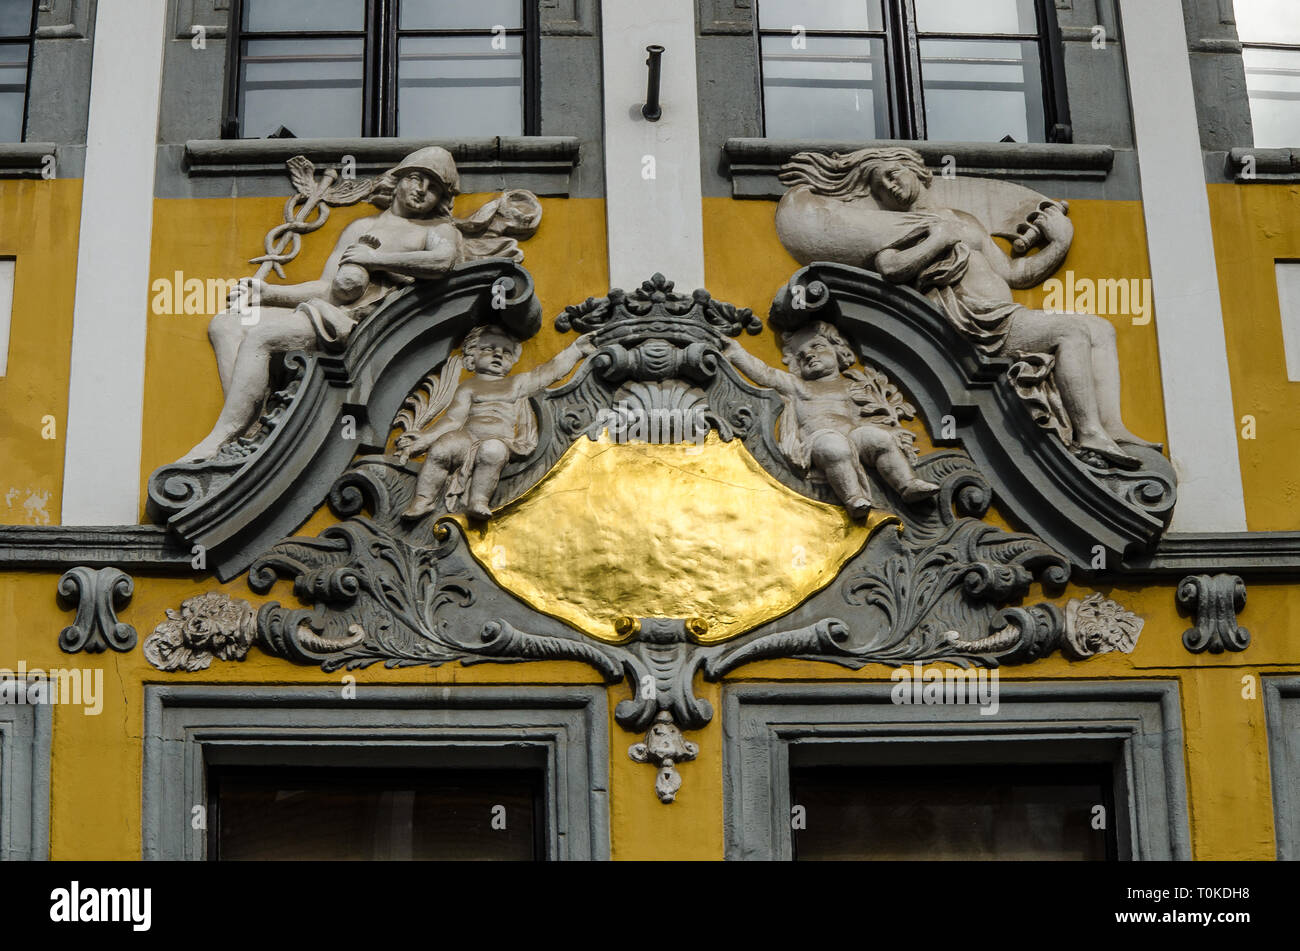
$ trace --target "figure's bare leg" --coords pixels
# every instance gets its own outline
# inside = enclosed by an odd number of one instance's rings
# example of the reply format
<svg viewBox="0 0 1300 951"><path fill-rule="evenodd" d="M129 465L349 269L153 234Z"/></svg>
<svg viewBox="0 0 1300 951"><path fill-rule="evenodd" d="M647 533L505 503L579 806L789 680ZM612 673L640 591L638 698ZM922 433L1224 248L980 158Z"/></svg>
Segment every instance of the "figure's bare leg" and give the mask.
<svg viewBox="0 0 1300 951"><path fill-rule="evenodd" d="M810 448L812 462L823 474L837 496L843 503L851 516L856 518L865 517L873 504L869 487L863 484L859 478L853 460L853 455L857 450L850 443L848 438L838 433L827 433L817 434Z"/></svg>
<svg viewBox="0 0 1300 951"><path fill-rule="evenodd" d="M852 438L863 462L875 470L887 484L900 493L904 501L911 503L934 495L941 489L938 485L918 477L896 439L888 430L874 426L862 426L853 431Z"/></svg>
<svg viewBox="0 0 1300 951"><path fill-rule="evenodd" d="M467 495L466 512L472 517L486 519L491 518L490 499L498 484L501 472L509 458L509 450L505 443L496 439L488 439L481 444L478 449Z"/></svg>
<svg viewBox="0 0 1300 951"><path fill-rule="evenodd" d="M226 389L224 406L214 429L183 458L200 461L215 455L223 442L245 432L255 420L269 386L271 357L275 354L298 348L310 348L315 344L316 336L309 318L298 310L264 309L258 323L248 328L238 349Z"/></svg>
<svg viewBox="0 0 1300 951"><path fill-rule="evenodd" d="M451 472L460 466L471 443L463 432L458 431L442 436L430 447L424 464L417 479L415 497L401 517L405 519L416 519L437 509Z"/></svg>
<svg viewBox="0 0 1300 951"><path fill-rule="evenodd" d="M242 323L240 313L225 311L214 316L210 322L208 330L208 336L215 356L223 394L229 394L234 367L240 346L251 326Z"/></svg>
<svg viewBox="0 0 1300 951"><path fill-rule="evenodd" d="M1075 430L1076 439L1082 447L1097 453L1115 464L1130 468L1140 466L1139 461L1124 452L1101 423L1093 361L1093 336L1079 315L1021 310L1012 321L1003 349L1033 352L1056 352L1055 378L1057 387Z"/></svg>
<svg viewBox="0 0 1300 951"><path fill-rule="evenodd" d="M1093 351L1094 384L1097 395L1100 420L1107 433L1118 443L1161 449L1162 445L1138 437L1128 430L1122 421L1120 373L1115 328L1108 319L1092 315L1080 315L1090 333Z"/></svg>

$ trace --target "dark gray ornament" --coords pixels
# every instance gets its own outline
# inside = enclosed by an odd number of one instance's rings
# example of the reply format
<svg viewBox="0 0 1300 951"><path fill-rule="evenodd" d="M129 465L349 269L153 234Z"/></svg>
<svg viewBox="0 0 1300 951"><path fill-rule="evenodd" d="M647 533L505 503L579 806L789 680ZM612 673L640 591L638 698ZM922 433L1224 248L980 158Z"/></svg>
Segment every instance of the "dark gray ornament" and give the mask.
<svg viewBox="0 0 1300 951"><path fill-rule="evenodd" d="M65 653L99 653L109 649L120 652L132 651L137 641L137 634L133 626L118 621L116 610L129 603L134 585L131 577L118 569L110 567L96 569L80 566L69 570L60 578L57 589L60 598L72 603L76 609L76 616L72 624L62 630L58 639L59 646Z"/></svg>
<svg viewBox="0 0 1300 951"><path fill-rule="evenodd" d="M1185 631L1182 637L1183 645L1192 653L1209 652L1213 654L1244 651L1250 642L1250 632L1237 624L1237 615L1244 609L1246 598L1245 584L1239 576L1228 574L1186 576L1179 584L1176 594L1177 605L1194 614L1195 626Z"/></svg>

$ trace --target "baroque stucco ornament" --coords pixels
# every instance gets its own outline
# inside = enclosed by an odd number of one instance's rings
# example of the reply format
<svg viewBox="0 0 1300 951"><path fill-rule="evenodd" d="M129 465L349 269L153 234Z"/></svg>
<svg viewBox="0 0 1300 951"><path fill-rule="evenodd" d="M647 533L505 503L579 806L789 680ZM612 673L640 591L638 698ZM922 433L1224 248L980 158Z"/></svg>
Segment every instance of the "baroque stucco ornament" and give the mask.
<svg viewBox="0 0 1300 951"><path fill-rule="evenodd" d="M797 315L776 302L772 322L789 336L798 384L741 356L730 338L762 330L755 316L698 290L686 296L657 274L637 289L587 300L555 318L558 331L583 334L543 373L511 374L513 349L500 331L474 330L497 322L489 305L460 323L462 348L494 362L486 424L474 424L473 407L442 427L430 408L457 399L440 393L458 374L446 325L423 351L431 361L419 375L402 363L403 392L386 397L392 422L385 441L376 432L329 489L328 502L341 521L314 537L286 538L264 547L251 563L248 584L260 595L287 579L299 604L262 603L255 614L256 643L264 652L327 669L564 659L590 664L610 684L626 682L631 694L616 706L615 721L645 738L628 755L656 766L658 796L670 802L681 785L677 767L699 751L682 734L708 724L714 710L693 689L696 674L711 682L756 659L793 657L848 666L936 661L988 665L1029 662L1058 650L1075 659L1133 647L1135 620L1111 602L1034 603L1034 585L1059 590L1071 577L1071 559L1050 539L1005 530L982 520L994 497L990 481L968 455L950 448L915 456L904 425L914 411L891 374L859 361L867 352L854 330L851 305L824 286ZM648 516L633 508L607 520L561 500L575 497L560 478L585 447L595 447L609 467L585 466L587 496L650 499L683 459L706 470L727 453L752 460L764 478L750 481L760 505L789 505L789 492L835 516L846 547L827 554L822 581L793 589L779 568L755 579L739 555L718 566L748 585L782 584L792 595L739 622L726 611L726 599L692 601L689 617L670 612L686 602L672 594L713 551L705 535L669 532L643 557ZM626 609L597 633L562 608L575 598L576 583L548 582L544 564L585 565L565 539L600 534L585 570L611 576L629 572L636 586L610 590L668 592L649 616ZM456 512L441 486L459 457L443 454L433 480L409 452L421 432L431 454L440 437L466 430L462 448L493 439L507 446L478 497L493 518L485 525ZM804 372L809 341L844 350L811 374L829 390L823 417L808 423L799 401L818 399ZM155 632L173 651L152 661L173 664L178 651L215 643L206 625L186 635L184 608ZM531 506L550 514L550 548L519 549L515 528ZM829 432L841 454L801 456L782 444L786 420L812 442ZM857 513L826 470L847 462L872 509ZM240 645L251 635L247 613L222 608L220 645ZM767 548L789 542L782 531L759 529L752 519L748 544ZM531 573L537 590L525 598L497 555ZM719 536L740 529L744 511L712 523ZM735 368L745 370L785 388L754 385ZM547 387L555 379L581 358L570 380ZM375 314L375 326L386 326L392 306ZM524 425L536 427L525 443L517 440Z"/></svg>
<svg viewBox="0 0 1300 951"><path fill-rule="evenodd" d="M1113 326L1102 317L1031 310L1013 301L1011 290L1037 287L1065 261L1074 233L1065 205L1015 185L971 179L935 179L918 152L903 148L869 148L846 154L798 153L781 170L781 181L790 187L775 213L778 234L788 251L801 263L834 262L876 271L893 283L910 287L925 295L956 331L984 355L1011 357L1010 380L1039 425L1053 432L1089 465L1141 470L1144 459L1131 448L1160 449L1159 445L1130 433L1121 419L1119 366ZM1016 255L1008 256L992 239L994 232L1012 239ZM973 210L1004 219L995 223L983 220Z"/></svg>
<svg viewBox="0 0 1300 951"><path fill-rule="evenodd" d="M250 440L264 408L277 392L275 358L290 351L337 353L345 349L351 333L392 295L418 282L440 279L465 262L489 258L523 259L515 238L532 237L541 221L541 206L532 194L518 189L505 192L465 220L452 215L453 198L459 193L459 177L452 155L440 147L428 147L414 152L383 176L367 182L335 183L332 169L317 182L311 163L301 155L287 162L296 193L286 205L285 222L267 234L265 254L252 260L263 265L256 276L240 281L227 310L213 317L209 330L225 400L215 427L182 458L192 463L247 454L257 443ZM368 200L380 213L351 222L341 233L319 278L299 284L272 284L263 279L273 267L282 278L282 265L296 253L302 234L323 225L330 205L351 204Z"/></svg>

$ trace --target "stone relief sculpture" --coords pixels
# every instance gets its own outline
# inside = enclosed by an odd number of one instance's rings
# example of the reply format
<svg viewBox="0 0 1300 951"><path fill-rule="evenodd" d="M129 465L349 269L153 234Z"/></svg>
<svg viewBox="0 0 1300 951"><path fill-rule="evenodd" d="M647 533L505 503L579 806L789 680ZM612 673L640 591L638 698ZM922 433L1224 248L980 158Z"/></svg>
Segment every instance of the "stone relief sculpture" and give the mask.
<svg viewBox="0 0 1300 951"><path fill-rule="evenodd" d="M833 326L819 320L797 331L781 334L783 360L794 372L779 371L746 352L733 338L725 341L724 352L730 361L753 380L778 391L786 406L779 423L781 449L794 467L802 473L814 468L821 473L852 516L863 518L872 506L871 488L864 466L870 466L909 503L935 495L940 487L917 476L912 467L911 434L903 429L892 429L871 420L871 416L891 411L876 401L862 372L851 369L856 359L852 348Z"/></svg>
<svg viewBox="0 0 1300 951"><path fill-rule="evenodd" d="M1137 470L1143 464L1123 447L1161 447L1129 432L1121 419L1119 367L1114 330L1108 320L1093 315L1034 311L1013 301L1011 291L1039 285L1063 264L1074 235L1064 204L1046 200L1031 202L1014 234L1017 249L1043 242L1038 253L1011 257L994 242L990 229L974 215L958 207L948 207L933 194L934 179L919 153L906 148L862 149L848 154L799 153L782 168L781 181L791 187L777 208L777 232L787 250L803 264L824 260L876 271L891 282L909 286L926 295L958 332L986 354L1021 358L1011 371L1016 391L1036 405L1036 418L1091 464ZM978 185L1014 187L1003 183L964 179L968 188Z"/></svg>
<svg viewBox="0 0 1300 951"><path fill-rule="evenodd" d="M463 511L476 518L487 519L492 515L489 503L504 467L511 458L522 458L535 451L538 441L537 422L527 398L567 375L581 359L595 350L592 334L583 335L542 366L516 376L509 375L520 356L521 343L500 326L486 325L473 328L462 343L463 357L451 357L433 388L422 387L407 403L397 422L405 431L396 444L399 462L404 465L412 456L427 454L416 484L415 498L403 513L403 518L415 519L439 509L451 513ZM475 375L463 383L458 382L462 366Z"/></svg>
<svg viewBox="0 0 1300 951"><path fill-rule="evenodd" d="M182 458L194 461L211 459L254 426L270 391L273 357L291 350L342 352L353 329L391 295L418 281L440 278L465 261L496 257L523 260L516 239L532 237L540 223L541 207L531 192L509 190L465 220L452 215L453 199L459 192L459 176L451 154L438 146L415 151L383 176L335 195L317 185L312 193L325 202L351 203L366 197L381 213L354 221L343 230L318 280L288 285L268 283L260 276L243 279L232 294L228 310L214 316L208 329L226 402L213 429ZM299 193L311 187L311 166L304 157L289 162ZM270 254L257 259L278 266L287 256Z"/></svg>

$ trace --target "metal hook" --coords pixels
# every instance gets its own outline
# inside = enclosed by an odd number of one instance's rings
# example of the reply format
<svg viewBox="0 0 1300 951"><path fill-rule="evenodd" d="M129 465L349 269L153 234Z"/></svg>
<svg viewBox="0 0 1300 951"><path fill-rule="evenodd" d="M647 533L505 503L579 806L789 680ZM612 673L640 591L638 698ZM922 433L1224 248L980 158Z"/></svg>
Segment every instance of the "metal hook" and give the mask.
<svg viewBox="0 0 1300 951"><path fill-rule="evenodd" d="M641 110L644 118L649 121L658 121L663 113L659 103L660 89L661 57L665 47L657 45L651 45L647 47L648 58L646 62L648 69L648 81L646 101Z"/></svg>

